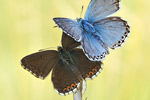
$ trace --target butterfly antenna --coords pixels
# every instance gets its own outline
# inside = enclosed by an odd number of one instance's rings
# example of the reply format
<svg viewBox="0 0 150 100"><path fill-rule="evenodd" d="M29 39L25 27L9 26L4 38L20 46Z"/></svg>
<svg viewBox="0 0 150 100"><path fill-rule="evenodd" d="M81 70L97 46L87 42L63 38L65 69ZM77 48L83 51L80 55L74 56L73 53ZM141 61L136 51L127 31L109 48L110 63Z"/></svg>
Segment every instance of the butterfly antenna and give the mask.
<svg viewBox="0 0 150 100"><path fill-rule="evenodd" d="M50 48L40 49L39 52L48 50L54 48L56 49L58 47L48 47Z"/></svg>
<svg viewBox="0 0 150 100"><path fill-rule="evenodd" d="M83 11L84 6L82 6L81 12L80 15L80 19Z"/></svg>

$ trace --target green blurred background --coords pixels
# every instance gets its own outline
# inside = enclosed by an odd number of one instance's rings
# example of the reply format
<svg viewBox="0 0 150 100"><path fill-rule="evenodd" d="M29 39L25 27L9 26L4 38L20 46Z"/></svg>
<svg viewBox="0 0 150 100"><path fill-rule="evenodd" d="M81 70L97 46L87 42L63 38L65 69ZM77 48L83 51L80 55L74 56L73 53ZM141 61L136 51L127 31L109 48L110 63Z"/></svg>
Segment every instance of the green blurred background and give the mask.
<svg viewBox="0 0 150 100"><path fill-rule="evenodd" d="M51 82L51 74L45 80L41 80L36 78L28 72L21 67L20 63L20 59L25 56L32 53L36 52L40 49L43 49L49 47L56 47L61 45L61 29L53 28L55 25L52 19L54 17L66 17L74 19L80 16L81 6L84 5L84 10L82 16L83 17L90 0L0 0L0 100L71 100L74 96L72 94L68 96L61 96L56 93L53 88L53 84ZM119 12L114 15L120 16L129 22L131 27L131 32L130 36L123 47L115 50L110 50L110 54L108 55L104 61L104 69L100 75L96 79L87 81L87 88L86 92L83 97L83 100L87 97L87 100L150 100L150 17L150 11L149 7L150 5L150 0L121 0L121 8Z"/></svg>

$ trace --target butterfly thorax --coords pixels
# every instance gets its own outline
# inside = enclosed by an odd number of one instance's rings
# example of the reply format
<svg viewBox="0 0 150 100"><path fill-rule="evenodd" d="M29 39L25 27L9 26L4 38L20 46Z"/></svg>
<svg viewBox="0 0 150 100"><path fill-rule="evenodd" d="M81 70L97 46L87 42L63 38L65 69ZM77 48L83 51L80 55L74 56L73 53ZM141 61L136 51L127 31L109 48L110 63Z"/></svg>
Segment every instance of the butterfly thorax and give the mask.
<svg viewBox="0 0 150 100"><path fill-rule="evenodd" d="M67 64L68 64L72 63L72 59L71 59L69 51L62 48L63 47L58 47L59 54L60 58L60 60Z"/></svg>
<svg viewBox="0 0 150 100"><path fill-rule="evenodd" d="M88 21L81 18L78 18L77 20L78 22L84 30L85 31L89 33L94 33L95 31L95 29L93 25L91 24L93 23L88 22Z"/></svg>

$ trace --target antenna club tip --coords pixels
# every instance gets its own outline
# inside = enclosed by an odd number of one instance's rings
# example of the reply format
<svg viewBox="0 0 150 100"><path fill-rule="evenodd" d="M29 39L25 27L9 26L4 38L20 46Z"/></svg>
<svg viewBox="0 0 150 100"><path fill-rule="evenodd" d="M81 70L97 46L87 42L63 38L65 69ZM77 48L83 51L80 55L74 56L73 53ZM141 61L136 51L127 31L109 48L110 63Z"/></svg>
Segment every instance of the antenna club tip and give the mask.
<svg viewBox="0 0 150 100"><path fill-rule="evenodd" d="M81 19L81 15L83 11L83 7L85 6L82 5L81 14L80 12L80 17Z"/></svg>

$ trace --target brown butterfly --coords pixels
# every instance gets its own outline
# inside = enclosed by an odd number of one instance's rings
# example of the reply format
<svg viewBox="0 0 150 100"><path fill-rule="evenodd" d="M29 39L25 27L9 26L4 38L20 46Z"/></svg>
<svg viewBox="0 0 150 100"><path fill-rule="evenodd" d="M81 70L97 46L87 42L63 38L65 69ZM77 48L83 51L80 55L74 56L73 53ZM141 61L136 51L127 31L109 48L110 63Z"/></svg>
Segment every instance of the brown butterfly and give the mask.
<svg viewBox="0 0 150 100"><path fill-rule="evenodd" d="M91 61L86 57L84 53L80 48L75 48L81 45L80 44L70 37L63 33L62 38L62 47L58 47L58 50L47 50L35 53L24 57L21 61L22 66L31 73L38 78L44 79L49 73L52 69L52 82L57 93L58 93L61 95L66 95L76 91L79 87L78 87L81 80L94 78L101 72L102 68L102 63L101 61L97 61L95 62Z"/></svg>

